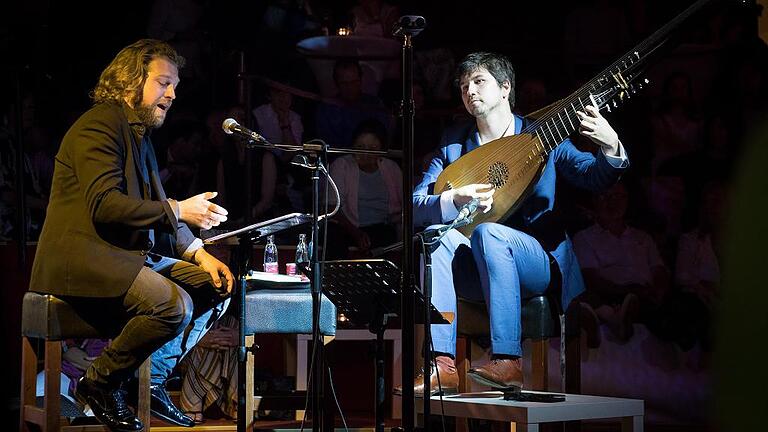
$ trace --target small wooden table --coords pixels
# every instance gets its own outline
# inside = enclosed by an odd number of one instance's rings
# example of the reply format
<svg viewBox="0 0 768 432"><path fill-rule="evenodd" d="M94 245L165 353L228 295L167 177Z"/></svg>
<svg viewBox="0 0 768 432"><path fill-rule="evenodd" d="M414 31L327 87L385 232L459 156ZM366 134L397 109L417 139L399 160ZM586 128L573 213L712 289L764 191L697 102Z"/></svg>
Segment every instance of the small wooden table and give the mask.
<svg viewBox="0 0 768 432"><path fill-rule="evenodd" d="M515 423L513 431L539 432L539 423L615 418L621 422L621 432L643 432L644 400L572 394L566 394L565 402L544 403L508 401L503 400L501 391L486 391L488 392L466 393L442 397L442 402L445 415L454 417L482 419ZM441 411L440 397L432 396L430 408L432 415L439 415ZM423 404L417 401L415 410L420 414L423 410Z"/></svg>

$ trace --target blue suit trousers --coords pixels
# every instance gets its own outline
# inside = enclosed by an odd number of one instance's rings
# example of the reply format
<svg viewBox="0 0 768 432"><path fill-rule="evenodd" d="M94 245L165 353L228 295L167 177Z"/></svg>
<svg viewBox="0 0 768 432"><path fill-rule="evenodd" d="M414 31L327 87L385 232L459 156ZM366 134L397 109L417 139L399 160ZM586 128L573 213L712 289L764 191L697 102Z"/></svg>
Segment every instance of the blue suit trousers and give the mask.
<svg viewBox="0 0 768 432"><path fill-rule="evenodd" d="M542 294L550 284L550 263L549 256L536 239L525 233L497 223L484 223L477 226L469 239L456 230L451 230L440 240L440 244L432 254L432 302L440 312L453 312L456 319L450 324L436 324L431 326L432 339L435 352L447 353L455 356L457 324L462 317L456 315L457 307L457 296L471 300L484 301L489 313L492 350L494 354L522 356L521 339L521 299Z"/></svg>

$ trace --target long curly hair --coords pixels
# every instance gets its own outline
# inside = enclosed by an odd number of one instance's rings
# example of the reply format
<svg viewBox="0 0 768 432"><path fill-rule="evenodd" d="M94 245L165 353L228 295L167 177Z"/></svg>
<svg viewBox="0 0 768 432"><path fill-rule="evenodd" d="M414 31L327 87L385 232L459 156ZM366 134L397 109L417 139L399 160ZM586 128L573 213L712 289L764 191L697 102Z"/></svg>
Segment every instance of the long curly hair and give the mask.
<svg viewBox="0 0 768 432"><path fill-rule="evenodd" d="M94 104L109 102L119 102L127 97L131 97L135 107L139 105L142 97L142 88L148 76L148 65L155 58L162 57L173 63L180 69L185 65L185 59L171 46L165 42L153 39L142 39L122 49L111 62L102 72L95 88L91 91L90 96Z"/></svg>

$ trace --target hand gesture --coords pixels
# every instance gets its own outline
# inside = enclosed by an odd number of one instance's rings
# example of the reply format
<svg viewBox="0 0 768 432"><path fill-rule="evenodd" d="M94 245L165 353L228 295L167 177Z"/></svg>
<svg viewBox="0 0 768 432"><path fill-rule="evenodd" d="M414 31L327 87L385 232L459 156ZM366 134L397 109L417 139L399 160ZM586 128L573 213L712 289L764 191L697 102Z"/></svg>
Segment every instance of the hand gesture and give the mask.
<svg viewBox="0 0 768 432"><path fill-rule="evenodd" d="M493 195L495 192L495 187L491 184L470 184L450 191L453 195L452 199L454 204L457 209L466 204L475 198L479 198L479 204L478 209L485 213L487 213L491 209L493 202Z"/></svg>
<svg viewBox="0 0 768 432"><path fill-rule="evenodd" d="M196 227L204 229L209 229L227 220L227 210L220 206L209 201L217 196L217 192L205 192L179 202L179 219Z"/></svg>
<svg viewBox="0 0 768 432"><path fill-rule="evenodd" d="M596 144L603 148L608 155L616 155L618 150L619 142L618 135L605 118L600 114L599 110L589 104L585 109L586 113L581 111L575 111L580 121L579 128L579 132L583 135L589 138Z"/></svg>
<svg viewBox="0 0 768 432"><path fill-rule="evenodd" d="M194 259L195 263L211 276L213 284L222 296L225 296L231 293L234 282L233 274L227 266L202 248L200 248L195 252ZM222 275L226 281L226 284L222 285Z"/></svg>

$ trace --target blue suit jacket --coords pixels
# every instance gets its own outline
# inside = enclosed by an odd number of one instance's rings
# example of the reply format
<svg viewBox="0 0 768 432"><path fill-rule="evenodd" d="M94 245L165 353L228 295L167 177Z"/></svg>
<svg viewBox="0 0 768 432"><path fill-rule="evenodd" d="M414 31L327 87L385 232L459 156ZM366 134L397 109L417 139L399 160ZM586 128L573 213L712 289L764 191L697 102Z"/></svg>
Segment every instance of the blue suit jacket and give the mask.
<svg viewBox="0 0 768 432"><path fill-rule="evenodd" d="M557 175L562 175L565 180L575 186L592 191L604 190L614 184L629 163L624 163L619 169L611 165L600 150L596 156L576 149L571 140L567 139L550 153L544 170L532 192L510 218L502 223L534 236L558 263L562 276L562 300L565 307L579 294L584 291L584 283L573 247L563 225L552 211L554 205ZM434 195L434 184L443 169L463 155L479 147L479 135L476 125L473 121L448 129L444 134L439 152L433 159L413 193L414 224L417 228L442 223L439 194ZM515 115L514 128L516 135L526 126L527 120Z"/></svg>

